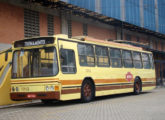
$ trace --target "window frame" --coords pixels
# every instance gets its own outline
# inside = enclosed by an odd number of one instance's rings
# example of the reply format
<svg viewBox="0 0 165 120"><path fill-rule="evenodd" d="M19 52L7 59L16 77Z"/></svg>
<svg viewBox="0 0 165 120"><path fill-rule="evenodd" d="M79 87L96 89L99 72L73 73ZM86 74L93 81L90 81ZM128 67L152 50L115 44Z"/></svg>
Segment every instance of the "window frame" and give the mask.
<svg viewBox="0 0 165 120"><path fill-rule="evenodd" d="M54 48L56 52L57 64L58 71L55 75L47 76L38 76L24 77L15 77L17 78L13 77L13 74L12 76L13 73L13 63L12 66L11 75L11 79L16 79L29 78L36 78L49 77L53 77L58 75L60 70L59 68L60 66L59 65L58 56L58 52L56 47L54 46L45 46L47 47L33 48L31 49L39 49L50 48ZM19 49L17 50L16 50L13 52L12 61L14 61L14 56L15 52L17 52L21 50ZM32 50L28 48L29 49L22 49L25 51ZM31 72L32 72L32 71L31 70Z"/></svg>
<svg viewBox="0 0 165 120"><path fill-rule="evenodd" d="M122 52L122 59L123 67L126 68L134 68L133 59L132 55L132 51L130 50L123 49ZM123 52L126 51L127 51L131 53L131 59L124 59L123 56ZM131 60L132 62L132 67L125 67L125 62L124 61L127 60Z"/></svg>
<svg viewBox="0 0 165 120"><path fill-rule="evenodd" d="M110 61L109 52L109 48L104 46L95 45L95 61L97 66L100 67L110 67ZM108 64L109 65L99 65L98 62L98 58L97 60L98 56L96 52L96 47L105 48L106 48L107 52ZM99 56L103 58L107 56ZM103 61L103 63L104 63L104 62Z"/></svg>
<svg viewBox="0 0 165 120"><path fill-rule="evenodd" d="M143 64L142 59L141 52L136 51L132 51L132 55L133 63L133 67L136 69L143 69ZM134 54L135 53L139 53L140 55L140 60L134 60L134 56L133 58ZM141 63L141 67L139 68L135 67L135 61L140 61Z"/></svg>
<svg viewBox="0 0 165 120"><path fill-rule="evenodd" d="M149 57L150 61L151 69L155 69L155 63L154 65L155 62L154 61L153 54L149 53ZM152 65L151 62L151 57L152 59Z"/></svg>
<svg viewBox="0 0 165 120"><path fill-rule="evenodd" d="M152 67L150 61L149 53L141 53L143 66L143 69L151 69ZM149 60L150 68L144 68L144 62L148 62ZM146 54L148 57L148 61L143 61L143 54Z"/></svg>
<svg viewBox="0 0 165 120"><path fill-rule="evenodd" d="M118 48L116 48L110 47L109 50L109 57L110 65L112 68L123 68L122 54L122 50ZM112 49L115 50L119 50L120 52L120 58L111 57L110 53L111 55L111 51ZM115 67L117 66L114 67L112 64L112 60L110 59L116 59L120 60L121 64L121 66Z"/></svg>
<svg viewBox="0 0 165 120"><path fill-rule="evenodd" d="M61 48L59 51L59 57L60 61L59 59L61 71L63 74L76 74L77 72L76 60L75 51L73 49L69 49ZM73 51L74 58L75 66L75 72L63 72L62 70L61 57L61 50L68 50Z"/></svg>
<svg viewBox="0 0 165 120"><path fill-rule="evenodd" d="M78 53L79 65L83 67L95 67L96 65L96 61L95 54L96 56L95 51L94 47L96 47L92 44L80 43L79 44L78 42L77 47ZM89 56L95 58L94 59L94 63L93 61L94 65L88 65L87 63L89 62L86 61L86 65L82 65L80 61L80 56L85 56L87 61L87 57L88 55L85 53L84 55L80 55L79 52L79 45L88 45L92 46L93 54L93 56ZM85 52L86 52L86 51L85 50Z"/></svg>

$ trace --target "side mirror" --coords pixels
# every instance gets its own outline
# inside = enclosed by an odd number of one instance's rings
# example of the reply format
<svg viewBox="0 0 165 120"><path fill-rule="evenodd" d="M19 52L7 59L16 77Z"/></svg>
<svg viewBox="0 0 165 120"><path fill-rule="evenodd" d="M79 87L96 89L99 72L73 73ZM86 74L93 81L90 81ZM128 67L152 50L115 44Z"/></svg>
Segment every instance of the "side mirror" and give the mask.
<svg viewBox="0 0 165 120"><path fill-rule="evenodd" d="M5 61L8 61L8 52L6 52L5 55Z"/></svg>

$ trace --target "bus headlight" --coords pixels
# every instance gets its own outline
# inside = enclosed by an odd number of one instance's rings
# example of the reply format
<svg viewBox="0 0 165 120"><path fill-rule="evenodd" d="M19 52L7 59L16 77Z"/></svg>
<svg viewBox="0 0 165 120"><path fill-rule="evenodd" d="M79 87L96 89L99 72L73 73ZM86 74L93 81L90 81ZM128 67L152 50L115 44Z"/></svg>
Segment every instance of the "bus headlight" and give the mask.
<svg viewBox="0 0 165 120"><path fill-rule="evenodd" d="M45 90L48 91L55 91L55 86L53 85L47 85L46 87L45 85Z"/></svg>
<svg viewBox="0 0 165 120"><path fill-rule="evenodd" d="M52 91L54 91L54 86L51 86L50 89Z"/></svg>
<svg viewBox="0 0 165 120"><path fill-rule="evenodd" d="M49 86L46 86L46 91L49 91Z"/></svg>
<svg viewBox="0 0 165 120"><path fill-rule="evenodd" d="M19 88L17 86L15 90L16 90L17 93L19 90Z"/></svg>
<svg viewBox="0 0 165 120"><path fill-rule="evenodd" d="M15 92L15 88L13 86L12 88L12 92Z"/></svg>

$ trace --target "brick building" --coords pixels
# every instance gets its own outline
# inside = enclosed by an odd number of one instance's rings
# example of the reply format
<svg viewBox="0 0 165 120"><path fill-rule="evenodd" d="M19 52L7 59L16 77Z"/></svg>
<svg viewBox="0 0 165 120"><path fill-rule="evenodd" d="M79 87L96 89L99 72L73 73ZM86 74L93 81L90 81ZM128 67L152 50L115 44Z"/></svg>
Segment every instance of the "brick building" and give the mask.
<svg viewBox="0 0 165 120"><path fill-rule="evenodd" d="M74 0L0 0L0 50L11 47L12 42L16 40L22 39L26 37L37 36L44 36L56 34L68 34L69 37L87 35L96 38L106 40L112 40L119 39L133 41L145 44L145 48L146 47L153 52L156 66L157 81L159 85L162 82L165 76L165 61L164 63L165 55L165 30L162 26L161 20L165 20L165 18L160 19L158 16L165 16L163 12L158 11L157 8L151 9L149 8L150 11L154 12L155 16L149 15L145 12L145 7L149 4L144 4L146 0L135 0L136 2L131 4L128 0L115 0L113 7L111 2L106 4L107 0L90 0L88 1L84 0L81 4L80 0L76 0L77 2L72 1ZM137 9L131 8L138 4L144 6L143 10L136 8ZM132 15L135 13L127 13L127 11L133 11L139 11L138 17ZM159 0L153 0L155 7L159 7ZM131 7L122 7L122 3L124 5L130 4ZM142 10L144 13L140 14ZM108 4L111 6L106 6ZM105 10L103 7L107 8ZM148 15L147 19L145 17ZM107 12L109 8L110 10ZM120 9L117 8L120 7ZM148 22L145 21L148 20Z"/></svg>

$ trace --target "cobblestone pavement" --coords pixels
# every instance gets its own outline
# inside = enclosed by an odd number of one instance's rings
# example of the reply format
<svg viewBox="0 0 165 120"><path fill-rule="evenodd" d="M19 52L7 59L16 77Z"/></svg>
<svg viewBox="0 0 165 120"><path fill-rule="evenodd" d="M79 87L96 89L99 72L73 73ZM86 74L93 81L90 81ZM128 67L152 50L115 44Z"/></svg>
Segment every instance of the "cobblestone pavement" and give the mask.
<svg viewBox="0 0 165 120"><path fill-rule="evenodd" d="M49 105L45 105L41 103L37 103L33 104L7 108L1 108L0 111L0 120L165 120L165 89L163 88L158 88L160 89L156 89L149 92L145 92L139 95L126 94L118 95L114 95L102 97L97 98L95 101L88 103L82 103L78 100L74 101L61 102L57 102L53 104Z"/></svg>

